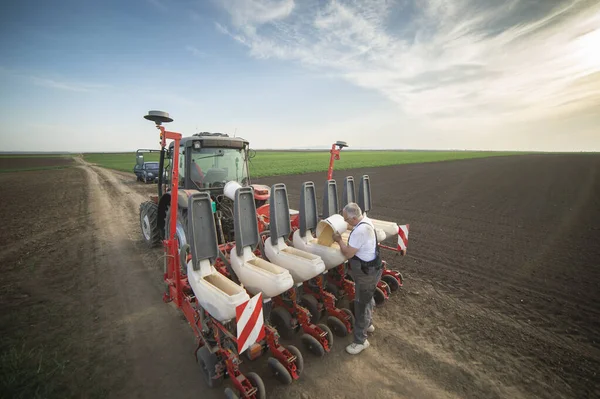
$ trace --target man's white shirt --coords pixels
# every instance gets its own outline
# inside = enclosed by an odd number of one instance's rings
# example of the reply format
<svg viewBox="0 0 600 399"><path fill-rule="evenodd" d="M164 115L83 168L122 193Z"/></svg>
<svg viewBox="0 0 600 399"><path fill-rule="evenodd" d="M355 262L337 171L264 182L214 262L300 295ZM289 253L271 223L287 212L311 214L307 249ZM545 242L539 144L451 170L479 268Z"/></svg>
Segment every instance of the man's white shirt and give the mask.
<svg viewBox="0 0 600 399"><path fill-rule="evenodd" d="M376 239L374 226L371 220L365 215L359 225L355 226L350 235L348 242L349 246L358 249L356 256L366 262L374 260L376 256L375 245L376 247Z"/></svg>

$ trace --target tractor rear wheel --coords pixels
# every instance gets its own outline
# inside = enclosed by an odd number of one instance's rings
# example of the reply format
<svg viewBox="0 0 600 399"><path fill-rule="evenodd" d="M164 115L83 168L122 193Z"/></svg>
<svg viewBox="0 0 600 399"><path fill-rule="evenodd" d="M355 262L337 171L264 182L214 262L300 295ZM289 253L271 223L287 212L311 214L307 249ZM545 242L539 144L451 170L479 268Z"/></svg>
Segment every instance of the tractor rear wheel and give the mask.
<svg viewBox="0 0 600 399"><path fill-rule="evenodd" d="M156 247L160 242L160 232L157 225L158 209L158 205L151 201L145 201L139 206L140 214L140 225L143 239L147 246L150 248Z"/></svg>
<svg viewBox="0 0 600 399"><path fill-rule="evenodd" d="M177 214L175 234L178 244L178 254L180 251L182 246L189 243L187 237L187 225L188 227L187 218L187 209L178 208ZM171 209L168 208L165 219L165 239L168 239L170 236L170 224L169 222ZM180 265L182 275L187 275L187 265Z"/></svg>

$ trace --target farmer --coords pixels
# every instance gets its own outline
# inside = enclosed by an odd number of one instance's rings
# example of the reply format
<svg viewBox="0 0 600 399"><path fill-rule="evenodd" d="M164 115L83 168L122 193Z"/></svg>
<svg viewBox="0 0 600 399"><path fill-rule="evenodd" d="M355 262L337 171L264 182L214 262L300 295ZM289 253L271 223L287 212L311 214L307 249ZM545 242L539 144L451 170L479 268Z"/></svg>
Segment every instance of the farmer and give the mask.
<svg viewBox="0 0 600 399"><path fill-rule="evenodd" d="M346 351L351 354L357 354L370 346L367 337L367 332L373 332L375 328L372 323L372 313L375 302L373 298L377 284L383 272L383 268L378 248L375 230L372 222L367 216L362 214L360 207L355 203L348 203L343 210L343 216L346 223L353 227L348 239L348 246L343 242L339 233L334 233L333 238L339 245L343 254L348 261L349 272L355 283L355 315L356 321L354 331L354 341L346 347Z"/></svg>

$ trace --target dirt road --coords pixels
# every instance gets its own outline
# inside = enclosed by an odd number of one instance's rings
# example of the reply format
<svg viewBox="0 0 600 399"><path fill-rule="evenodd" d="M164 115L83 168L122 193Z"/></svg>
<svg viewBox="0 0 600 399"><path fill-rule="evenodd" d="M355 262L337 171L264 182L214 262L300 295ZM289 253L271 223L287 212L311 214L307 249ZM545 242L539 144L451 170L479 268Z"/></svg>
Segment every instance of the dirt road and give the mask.
<svg viewBox="0 0 600 399"><path fill-rule="evenodd" d="M355 358L343 352L349 339L335 338L333 351L322 359L313 358L297 340L286 342L298 345L304 355L306 368L300 380L285 388L269 375L263 358L241 369L259 371L272 398L461 398L600 397L597 372L600 368L600 276L600 156L542 156L485 159L362 170L371 176L374 201L373 217L412 224L407 258L388 258L406 275L405 289L375 311L376 330L370 339L372 348ZM162 250L149 250L141 244L137 207L156 187L135 182L133 175L82 164L75 168L53 171L0 174L0 185L15 187L10 196L3 190L0 217L5 221L2 230L0 312L3 357L1 375L17 375L16 381L3 378L2 384L13 390L11 397L50 397L223 397L222 389L210 390L205 386L193 356L194 335L173 305L162 303ZM286 182L292 207L296 206L301 181L313 180L322 192L323 174L259 180L267 184ZM334 175L340 184L347 171Z"/></svg>
<svg viewBox="0 0 600 399"><path fill-rule="evenodd" d="M88 187L91 223L95 232L95 280L99 283L97 292L92 294L88 299L100 305L98 316L102 331L100 338L106 340L101 346L108 356L114 357L122 367L115 367L108 362L103 365L106 373L112 379L114 374L120 375L117 381L122 381L111 395L142 398L168 396L168 392L178 392L178 397L196 397L202 386L193 354L194 338L190 330L180 318L178 312L162 301L163 286L158 273L162 268L161 251L149 251L140 245L137 209L146 198L130 188L111 172L100 168L84 167Z"/></svg>

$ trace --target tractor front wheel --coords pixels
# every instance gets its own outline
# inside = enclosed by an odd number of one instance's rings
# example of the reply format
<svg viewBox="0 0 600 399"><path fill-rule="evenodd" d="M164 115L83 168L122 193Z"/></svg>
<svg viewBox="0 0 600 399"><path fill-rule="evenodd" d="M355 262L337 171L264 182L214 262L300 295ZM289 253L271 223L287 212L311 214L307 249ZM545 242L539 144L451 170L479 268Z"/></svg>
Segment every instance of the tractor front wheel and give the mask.
<svg viewBox="0 0 600 399"><path fill-rule="evenodd" d="M140 212L140 225L143 239L147 246L150 248L156 247L160 242L160 233L157 225L158 209L158 205L151 201L141 203L139 208Z"/></svg>

